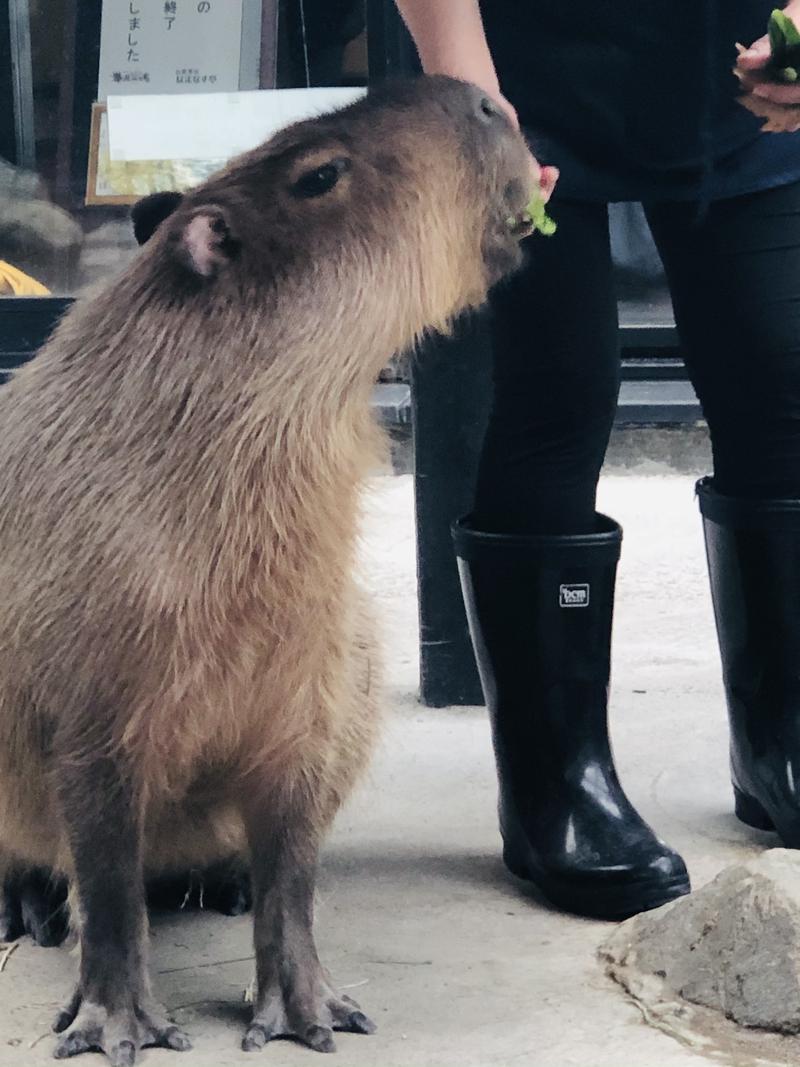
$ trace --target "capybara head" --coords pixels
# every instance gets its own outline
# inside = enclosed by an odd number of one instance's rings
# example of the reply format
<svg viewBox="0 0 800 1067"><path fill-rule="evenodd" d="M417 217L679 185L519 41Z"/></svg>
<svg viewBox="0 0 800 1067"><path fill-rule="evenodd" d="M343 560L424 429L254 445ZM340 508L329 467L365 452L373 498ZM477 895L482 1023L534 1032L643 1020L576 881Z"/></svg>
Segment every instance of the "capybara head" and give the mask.
<svg viewBox="0 0 800 1067"><path fill-rule="evenodd" d="M388 322L403 323L395 343L408 344L425 326L443 328L461 310L482 303L490 286L519 264L522 253L510 222L526 206L534 177L525 145L502 112L474 86L445 77L425 77L382 86L346 109L286 128L265 144L233 160L221 173L188 194L165 193L146 198L133 209L135 236L166 271L168 291L229 300L286 282L307 289L308 306L324 306L326 293L337 300L341 314L359 315L368 292L373 317L381 307Z"/></svg>

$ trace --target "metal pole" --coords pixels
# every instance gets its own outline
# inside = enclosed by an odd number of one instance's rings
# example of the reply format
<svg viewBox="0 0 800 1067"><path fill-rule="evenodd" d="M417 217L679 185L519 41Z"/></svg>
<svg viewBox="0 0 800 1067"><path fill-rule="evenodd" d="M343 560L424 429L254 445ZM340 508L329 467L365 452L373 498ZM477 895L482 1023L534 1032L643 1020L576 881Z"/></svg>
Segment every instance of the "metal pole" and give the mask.
<svg viewBox="0 0 800 1067"><path fill-rule="evenodd" d="M18 166L31 170L36 168L33 80L29 5L28 0L9 0L9 22L16 147L16 162Z"/></svg>

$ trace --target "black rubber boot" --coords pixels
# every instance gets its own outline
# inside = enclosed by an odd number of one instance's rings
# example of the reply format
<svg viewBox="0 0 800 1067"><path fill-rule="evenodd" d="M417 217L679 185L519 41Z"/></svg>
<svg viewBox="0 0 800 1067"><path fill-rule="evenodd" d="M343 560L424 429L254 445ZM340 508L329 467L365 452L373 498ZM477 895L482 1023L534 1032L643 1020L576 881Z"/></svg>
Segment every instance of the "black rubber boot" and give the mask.
<svg viewBox="0 0 800 1067"><path fill-rule="evenodd" d="M800 848L800 500L742 500L722 496L714 491L712 479L704 479L696 485L704 527L710 580L720 648L731 733L731 768L736 814L742 822L762 830L776 830L786 848Z"/></svg>
<svg viewBox="0 0 800 1067"><path fill-rule="evenodd" d="M617 779L607 731L607 704L614 591L622 534L618 524L598 515L598 533L578 536L521 536L485 534L471 528L468 519L453 528L467 613L483 688L491 718L500 789L500 821L506 867L517 876L532 881L552 904L579 915L616 920L656 907L690 891L689 878L681 857L658 839L629 802Z"/></svg>

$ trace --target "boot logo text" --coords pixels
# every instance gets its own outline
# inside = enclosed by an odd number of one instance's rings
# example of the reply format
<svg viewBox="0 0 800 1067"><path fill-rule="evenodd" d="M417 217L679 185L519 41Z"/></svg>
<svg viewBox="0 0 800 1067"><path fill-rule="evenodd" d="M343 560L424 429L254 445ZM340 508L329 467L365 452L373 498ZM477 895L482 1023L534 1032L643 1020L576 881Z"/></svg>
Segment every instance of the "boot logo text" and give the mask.
<svg viewBox="0 0 800 1067"><path fill-rule="evenodd" d="M562 584L560 588L559 603L562 608L579 608L588 607L590 602L590 588L589 584Z"/></svg>

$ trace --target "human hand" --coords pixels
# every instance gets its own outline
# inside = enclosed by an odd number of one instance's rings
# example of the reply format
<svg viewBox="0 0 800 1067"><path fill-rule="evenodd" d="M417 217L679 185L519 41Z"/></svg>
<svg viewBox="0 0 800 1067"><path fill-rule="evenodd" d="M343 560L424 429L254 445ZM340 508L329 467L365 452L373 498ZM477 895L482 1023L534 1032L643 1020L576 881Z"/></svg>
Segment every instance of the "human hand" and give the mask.
<svg viewBox="0 0 800 1067"><path fill-rule="evenodd" d="M795 132L800 129L800 82L784 84L773 80L766 68L771 56L769 36L765 35L747 48L737 44L739 54L734 72L745 92L739 99L740 103L753 114L765 120L762 129L767 132ZM800 29L800 0L793 0L785 7L785 13Z"/></svg>
<svg viewBox="0 0 800 1067"><path fill-rule="evenodd" d="M557 168L553 166L544 166L539 168L539 185L540 195L543 203L547 203L552 196L559 177L559 172Z"/></svg>
<svg viewBox="0 0 800 1067"><path fill-rule="evenodd" d="M415 42L424 72L430 75L445 75L474 84L496 103L515 130L519 130L519 119L515 108L501 92L497 74L485 34L478 0L438 0L434 4L428 0L396 0L397 6ZM551 197L559 172L554 167L542 167L531 152L530 159L533 185L545 203Z"/></svg>

